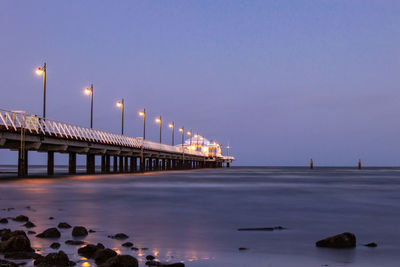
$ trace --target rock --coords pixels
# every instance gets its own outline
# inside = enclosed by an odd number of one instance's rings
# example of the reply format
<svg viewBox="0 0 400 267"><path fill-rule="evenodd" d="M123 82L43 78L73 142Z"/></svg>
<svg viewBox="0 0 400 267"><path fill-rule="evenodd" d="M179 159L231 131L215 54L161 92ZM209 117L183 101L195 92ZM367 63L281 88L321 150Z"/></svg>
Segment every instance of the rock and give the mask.
<svg viewBox="0 0 400 267"><path fill-rule="evenodd" d="M8 223L8 219L7 218L3 218L1 219L0 220L0 224L7 224ZM0 264L0 266L1 266L1 265Z"/></svg>
<svg viewBox="0 0 400 267"><path fill-rule="evenodd" d="M58 238L62 235L61 234L57 228L50 228L46 230L40 234L36 235L36 237L43 238Z"/></svg>
<svg viewBox="0 0 400 267"><path fill-rule="evenodd" d="M0 266L9 267L19 267L19 265L13 262L12 262L5 260L0 259Z"/></svg>
<svg viewBox="0 0 400 267"><path fill-rule="evenodd" d="M33 252L35 251L31 248L31 244L29 239L23 231L16 231L9 233L9 237L4 241L0 243L0 252L4 253L9 252Z"/></svg>
<svg viewBox="0 0 400 267"><path fill-rule="evenodd" d="M31 228L36 227L36 225L30 221L26 222L23 226L25 226L27 228Z"/></svg>
<svg viewBox="0 0 400 267"><path fill-rule="evenodd" d="M149 249L145 247L140 249L143 251L145 251Z"/></svg>
<svg viewBox="0 0 400 267"><path fill-rule="evenodd" d="M55 242L51 244L50 247L50 248L55 249L59 249L61 245L59 244L61 243Z"/></svg>
<svg viewBox="0 0 400 267"><path fill-rule="evenodd" d="M147 255L149 256L146 256L146 260L151 261L152 261L156 258L155 257L151 255Z"/></svg>
<svg viewBox="0 0 400 267"><path fill-rule="evenodd" d="M96 231L91 229L90 228L88 232L91 233L95 233Z"/></svg>
<svg viewBox="0 0 400 267"><path fill-rule="evenodd" d="M102 264L98 266L102 267L138 267L138 263L137 259L129 255L118 255L110 258Z"/></svg>
<svg viewBox="0 0 400 267"><path fill-rule="evenodd" d="M69 224L65 222L62 222L58 224L58 228L67 229L71 228L71 224L70 226Z"/></svg>
<svg viewBox="0 0 400 267"><path fill-rule="evenodd" d="M140 249L136 247L132 247L131 250L138 251Z"/></svg>
<svg viewBox="0 0 400 267"><path fill-rule="evenodd" d="M104 263L109 259L117 255L117 254L114 250L110 249L106 248L108 249L99 249L95 252L93 257L95 261L96 264L99 265Z"/></svg>
<svg viewBox="0 0 400 267"><path fill-rule="evenodd" d="M366 244L363 246L372 247L377 247L377 244L373 242Z"/></svg>
<svg viewBox="0 0 400 267"><path fill-rule="evenodd" d="M127 247L132 247L133 245L133 243L131 242L126 242L122 244L122 246Z"/></svg>
<svg viewBox="0 0 400 267"><path fill-rule="evenodd" d="M117 233L116 235L112 236L107 236L110 238L119 240L123 240L129 238L129 236L123 233Z"/></svg>
<svg viewBox="0 0 400 267"><path fill-rule="evenodd" d="M66 243L64 244L73 245L82 245L86 243L84 241L76 240L68 240L64 242Z"/></svg>
<svg viewBox="0 0 400 267"><path fill-rule="evenodd" d="M42 256L38 258L38 259L34 261L34 265L38 267L48 267L53 266L62 267L73 266L77 263L70 261L68 257L63 251L59 251L58 253L51 253L44 257Z"/></svg>
<svg viewBox="0 0 400 267"><path fill-rule="evenodd" d="M174 263L170 264L160 264L159 267L185 267L185 264L183 263Z"/></svg>
<svg viewBox="0 0 400 267"><path fill-rule="evenodd" d="M29 236L30 235L35 234L37 233L34 231L28 231Z"/></svg>
<svg viewBox="0 0 400 267"><path fill-rule="evenodd" d="M88 232L85 227L81 226L75 226L72 231L72 236L77 237L83 236L87 236L88 234Z"/></svg>
<svg viewBox="0 0 400 267"><path fill-rule="evenodd" d="M356 247L356 238L354 234L347 232L344 233L326 238L315 243L317 247L340 248L352 248Z"/></svg>
<svg viewBox="0 0 400 267"><path fill-rule="evenodd" d="M54 220L54 217L50 217L47 219L51 220Z"/></svg>
<svg viewBox="0 0 400 267"><path fill-rule="evenodd" d="M248 250L248 248L242 247L240 247L239 250L240 251Z"/></svg>
<svg viewBox="0 0 400 267"><path fill-rule="evenodd" d="M28 217L23 215L20 215L15 218L14 219L15 221L20 222L25 222L29 221L29 218Z"/></svg>
<svg viewBox="0 0 400 267"><path fill-rule="evenodd" d="M4 257L10 259L34 259L40 257L40 254L38 254L34 252L27 252L21 251L18 251L14 252L8 252L4 253Z"/></svg>
<svg viewBox="0 0 400 267"><path fill-rule="evenodd" d="M89 244L85 246L78 249L78 254L84 257L89 258L93 258L97 250L103 249L106 247L100 243L96 244L98 245Z"/></svg>

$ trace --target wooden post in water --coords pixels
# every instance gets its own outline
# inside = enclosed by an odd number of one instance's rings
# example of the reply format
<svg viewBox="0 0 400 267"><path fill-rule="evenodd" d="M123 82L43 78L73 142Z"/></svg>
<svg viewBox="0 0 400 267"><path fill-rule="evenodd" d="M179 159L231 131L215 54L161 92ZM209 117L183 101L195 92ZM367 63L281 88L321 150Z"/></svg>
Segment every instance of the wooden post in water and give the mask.
<svg viewBox="0 0 400 267"><path fill-rule="evenodd" d="M313 169L314 167L313 159L311 157L310 162L310 169Z"/></svg>
<svg viewBox="0 0 400 267"><path fill-rule="evenodd" d="M359 159L358 164L358 169L362 169L361 159Z"/></svg>

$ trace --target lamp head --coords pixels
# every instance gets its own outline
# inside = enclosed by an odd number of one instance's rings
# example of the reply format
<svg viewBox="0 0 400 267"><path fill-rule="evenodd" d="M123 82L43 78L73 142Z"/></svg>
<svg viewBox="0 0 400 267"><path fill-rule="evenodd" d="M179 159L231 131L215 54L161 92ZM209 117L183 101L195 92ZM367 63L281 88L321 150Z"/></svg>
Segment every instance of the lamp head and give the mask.
<svg viewBox="0 0 400 267"><path fill-rule="evenodd" d="M117 107L122 107L123 105L124 104L120 101L119 100L116 104Z"/></svg>
<svg viewBox="0 0 400 267"><path fill-rule="evenodd" d="M42 75L44 71L42 68L37 68L36 73L38 75Z"/></svg>
<svg viewBox="0 0 400 267"><path fill-rule="evenodd" d="M84 92L86 92L84 93L88 95L92 93L92 90L89 88L85 88Z"/></svg>

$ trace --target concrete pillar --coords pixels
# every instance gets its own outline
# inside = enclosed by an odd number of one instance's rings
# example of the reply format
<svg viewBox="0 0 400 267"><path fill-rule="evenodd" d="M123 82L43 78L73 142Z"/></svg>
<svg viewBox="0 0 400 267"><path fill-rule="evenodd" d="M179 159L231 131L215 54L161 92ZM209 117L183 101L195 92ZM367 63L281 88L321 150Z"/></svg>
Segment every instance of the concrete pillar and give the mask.
<svg viewBox="0 0 400 267"><path fill-rule="evenodd" d="M140 157L140 170L141 172L145 172L146 168L145 170L145 158L144 157Z"/></svg>
<svg viewBox="0 0 400 267"><path fill-rule="evenodd" d="M86 170L87 174L94 174L95 172L95 155L93 154L87 154L86 166Z"/></svg>
<svg viewBox="0 0 400 267"><path fill-rule="evenodd" d="M125 161L124 170L125 172L129 172L129 157L125 157Z"/></svg>
<svg viewBox="0 0 400 267"><path fill-rule="evenodd" d="M118 170L118 162L117 157L119 156L114 156L113 159L113 171L115 174Z"/></svg>
<svg viewBox="0 0 400 267"><path fill-rule="evenodd" d="M155 158L154 161L154 165L153 169L157 171L160 170L159 165L160 165L159 162L159 158Z"/></svg>
<svg viewBox="0 0 400 267"><path fill-rule="evenodd" d="M69 154L69 158L68 173L71 174L76 174L76 152L70 152Z"/></svg>
<svg viewBox="0 0 400 267"><path fill-rule="evenodd" d="M110 173L110 155L105 155L106 160L105 167L105 171L106 173Z"/></svg>
<svg viewBox="0 0 400 267"><path fill-rule="evenodd" d="M137 171L137 158L135 157L130 157L130 172L132 173Z"/></svg>
<svg viewBox="0 0 400 267"><path fill-rule="evenodd" d="M21 150L18 150L18 177L23 177L27 176L28 172L28 150L25 150L24 153L24 157L22 157L21 152Z"/></svg>
<svg viewBox="0 0 400 267"><path fill-rule="evenodd" d="M106 171L106 155L101 155L101 173L105 173Z"/></svg>
<svg viewBox="0 0 400 267"><path fill-rule="evenodd" d="M230 168L230 163L228 161L226 164L227 169L228 168Z"/></svg>
<svg viewBox="0 0 400 267"><path fill-rule="evenodd" d="M52 151L48 151L48 157L47 170L47 174L50 175L54 175L54 152Z"/></svg>
<svg viewBox="0 0 400 267"><path fill-rule="evenodd" d="M153 160L154 159L150 158L148 160L148 170L151 171L153 170Z"/></svg>
<svg viewBox="0 0 400 267"><path fill-rule="evenodd" d="M119 172L121 172L121 174L124 170L124 165L123 167L124 163L123 161L124 157L122 156L120 156L119 159Z"/></svg>

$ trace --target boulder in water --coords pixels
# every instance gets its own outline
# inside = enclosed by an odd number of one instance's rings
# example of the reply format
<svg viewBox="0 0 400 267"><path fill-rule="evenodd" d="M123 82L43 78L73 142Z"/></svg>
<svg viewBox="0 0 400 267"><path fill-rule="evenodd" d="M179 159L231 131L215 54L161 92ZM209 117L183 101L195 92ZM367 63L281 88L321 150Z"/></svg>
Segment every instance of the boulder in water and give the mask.
<svg viewBox="0 0 400 267"><path fill-rule="evenodd" d="M317 247L338 248L352 248L356 247L356 236L352 233L346 232L344 233L326 238L315 243Z"/></svg>

